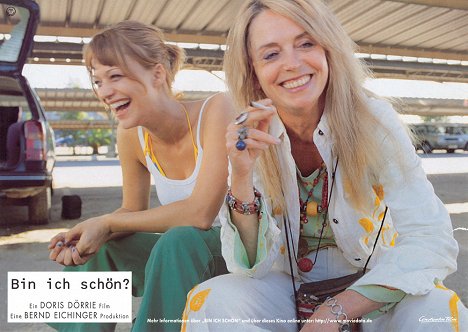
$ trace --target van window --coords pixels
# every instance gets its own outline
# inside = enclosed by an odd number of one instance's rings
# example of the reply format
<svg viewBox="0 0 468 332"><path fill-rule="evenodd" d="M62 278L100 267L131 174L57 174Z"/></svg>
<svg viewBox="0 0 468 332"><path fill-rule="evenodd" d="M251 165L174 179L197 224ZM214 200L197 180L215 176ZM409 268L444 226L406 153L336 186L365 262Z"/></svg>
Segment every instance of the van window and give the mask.
<svg viewBox="0 0 468 332"><path fill-rule="evenodd" d="M3 38L0 42L0 61L5 62L9 62L13 63L17 61L21 50L22 44L24 39L29 18L30 14L28 9L22 7L16 6L9 6L7 10L12 12L9 14L7 13L10 24L6 25L7 32L5 33Z"/></svg>

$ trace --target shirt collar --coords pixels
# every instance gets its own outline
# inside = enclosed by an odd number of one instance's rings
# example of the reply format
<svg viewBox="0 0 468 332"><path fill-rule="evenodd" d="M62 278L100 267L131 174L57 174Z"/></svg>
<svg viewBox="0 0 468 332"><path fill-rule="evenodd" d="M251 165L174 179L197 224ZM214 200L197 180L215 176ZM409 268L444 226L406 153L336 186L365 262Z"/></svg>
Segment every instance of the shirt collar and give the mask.
<svg viewBox="0 0 468 332"><path fill-rule="evenodd" d="M282 139L281 138L282 136L287 135L286 130L286 129L280 118L277 113L275 114L272 119L270 126L269 133L276 138ZM317 126L316 131L321 130L327 136L330 132L328 122L328 118L327 113L325 110Z"/></svg>
<svg viewBox="0 0 468 332"><path fill-rule="evenodd" d="M328 114L326 110L325 110L322 115L315 131L320 130L326 135L329 135L330 133L328 122Z"/></svg>
<svg viewBox="0 0 468 332"><path fill-rule="evenodd" d="M279 139L286 134L286 130L284 125L281 120L278 114L275 114L272 119L270 124L269 133L276 138L280 138Z"/></svg>

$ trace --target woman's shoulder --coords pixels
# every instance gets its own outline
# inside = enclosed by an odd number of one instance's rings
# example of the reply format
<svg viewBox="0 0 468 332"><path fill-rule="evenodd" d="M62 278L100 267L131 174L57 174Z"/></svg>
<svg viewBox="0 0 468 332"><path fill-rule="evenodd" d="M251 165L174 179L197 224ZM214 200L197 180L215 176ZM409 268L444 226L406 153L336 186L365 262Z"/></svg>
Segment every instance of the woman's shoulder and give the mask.
<svg viewBox="0 0 468 332"><path fill-rule="evenodd" d="M206 120L205 122L219 121L224 120L223 122L232 120L235 116L233 104L231 99L227 93L220 92L205 99L204 117Z"/></svg>
<svg viewBox="0 0 468 332"><path fill-rule="evenodd" d="M395 108L396 101L394 101L383 98L372 96L373 97L368 97L367 101L367 105L370 111L379 122L385 127L390 128L396 126L401 126L401 120L398 115L398 113Z"/></svg>
<svg viewBox="0 0 468 332"><path fill-rule="evenodd" d="M120 137L121 139L133 141L138 139L139 126L127 129L120 127L122 126L117 126L117 136L118 140Z"/></svg>
<svg viewBox="0 0 468 332"><path fill-rule="evenodd" d="M378 114L383 115L391 113L395 113L395 110L391 101L377 96L369 96L371 97L367 97L367 104L371 112L375 113L373 114Z"/></svg>
<svg viewBox="0 0 468 332"><path fill-rule="evenodd" d="M118 126L117 129L117 143L121 162L126 161L133 160L137 160L141 163L145 165L146 164L143 152L144 139L143 137L143 141L140 141L139 132L143 127L134 127L129 129L125 129Z"/></svg>
<svg viewBox="0 0 468 332"><path fill-rule="evenodd" d="M404 143L405 145L412 146L410 139L411 137L408 127L404 122L395 108L394 103L399 110L401 106L398 101L393 101L371 96L368 100L369 109L382 127L382 130L375 130L376 139L378 137L385 141L387 137L391 137L394 139L389 141L391 145L395 143Z"/></svg>
<svg viewBox="0 0 468 332"><path fill-rule="evenodd" d="M203 112L200 125L200 142L203 147L205 147L205 142L209 142L215 140L219 140L220 137L224 137L228 123L235 118L235 114L232 101L226 93L218 93L207 98L204 102L205 106Z"/></svg>
<svg viewBox="0 0 468 332"><path fill-rule="evenodd" d="M232 108L233 106L232 100L229 95L229 94L224 92L220 92L215 94L214 94L205 99L206 103L206 108L211 108L228 107Z"/></svg>
<svg viewBox="0 0 468 332"><path fill-rule="evenodd" d="M119 150L123 148L135 149L136 147L141 146L141 144L139 136L139 131L140 131L139 127L136 127L128 129L121 128L120 126L117 126L117 142L119 149Z"/></svg>

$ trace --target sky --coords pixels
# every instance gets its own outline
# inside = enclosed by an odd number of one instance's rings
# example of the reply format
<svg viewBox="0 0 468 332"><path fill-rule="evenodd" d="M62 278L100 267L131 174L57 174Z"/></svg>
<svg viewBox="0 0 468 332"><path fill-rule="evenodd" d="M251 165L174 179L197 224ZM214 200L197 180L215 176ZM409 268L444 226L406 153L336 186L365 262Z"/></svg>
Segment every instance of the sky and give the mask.
<svg viewBox="0 0 468 332"><path fill-rule="evenodd" d="M468 100L468 84L462 83L442 83L427 81L404 80L388 79L369 79L365 84L366 88L383 97L404 97L427 98L455 99ZM37 88L68 88L72 87L91 88L90 80L84 66L65 65L56 65L26 64L24 68L23 73L28 79L32 87ZM224 72L216 72L212 73L201 70L182 70L176 75L175 82L173 87L175 91L225 91L224 76ZM468 123L468 116L462 117L450 117L451 122L461 122ZM420 122L419 116L405 116L406 122Z"/></svg>

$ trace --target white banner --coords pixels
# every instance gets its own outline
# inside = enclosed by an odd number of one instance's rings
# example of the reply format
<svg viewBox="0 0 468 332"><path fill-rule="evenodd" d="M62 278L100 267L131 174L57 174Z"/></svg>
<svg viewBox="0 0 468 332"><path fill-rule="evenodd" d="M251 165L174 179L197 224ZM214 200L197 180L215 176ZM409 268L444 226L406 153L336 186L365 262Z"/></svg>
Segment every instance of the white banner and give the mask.
<svg viewBox="0 0 468 332"><path fill-rule="evenodd" d="M8 323L65 322L132 322L132 272L25 272L8 272Z"/></svg>

